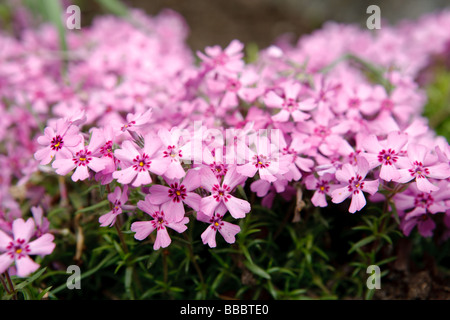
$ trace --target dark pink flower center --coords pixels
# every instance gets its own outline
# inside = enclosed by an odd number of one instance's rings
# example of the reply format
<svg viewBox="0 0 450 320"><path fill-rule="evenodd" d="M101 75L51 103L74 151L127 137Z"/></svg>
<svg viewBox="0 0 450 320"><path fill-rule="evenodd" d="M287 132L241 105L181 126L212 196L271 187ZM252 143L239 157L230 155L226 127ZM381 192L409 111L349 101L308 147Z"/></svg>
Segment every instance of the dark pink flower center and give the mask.
<svg viewBox="0 0 450 320"><path fill-rule="evenodd" d="M354 109L355 109L359 108L360 104L360 99L356 98L350 98L348 101L348 107Z"/></svg>
<svg viewBox="0 0 450 320"><path fill-rule="evenodd" d="M267 156L261 155L256 155L254 156L253 157L253 166L254 164L256 168L261 169L266 168L270 166L270 161Z"/></svg>
<svg viewBox="0 0 450 320"><path fill-rule="evenodd" d="M416 195L414 202L414 206L417 207L425 208L426 209L431 206L434 202L434 198L430 195L432 194L423 193L419 193L421 194Z"/></svg>
<svg viewBox="0 0 450 320"><path fill-rule="evenodd" d="M149 170L151 162L149 156L144 153L141 155L137 155L133 160L133 167L135 171L141 172Z"/></svg>
<svg viewBox="0 0 450 320"><path fill-rule="evenodd" d="M100 153L105 157L113 158L113 151L112 147L113 145L112 141L109 141L105 143L105 145L100 148Z"/></svg>
<svg viewBox="0 0 450 320"><path fill-rule="evenodd" d="M413 164L413 168L408 170L410 172L411 176L418 178L423 178L430 173L428 168L424 167L422 163L418 161L415 161Z"/></svg>
<svg viewBox="0 0 450 320"><path fill-rule="evenodd" d="M290 98L286 98L282 105L282 106L285 110L286 109L290 111L295 110L298 108L298 102L294 99Z"/></svg>
<svg viewBox="0 0 450 320"><path fill-rule="evenodd" d="M25 243L25 240L20 238L13 241L11 241L6 248L8 251L8 255L12 258L20 259L21 258L25 256L27 256L28 252L30 252L29 247L27 243Z"/></svg>
<svg viewBox="0 0 450 320"><path fill-rule="evenodd" d="M324 138L328 136L331 132L330 129L324 126L319 126L314 129L314 134L317 136Z"/></svg>
<svg viewBox="0 0 450 320"><path fill-rule="evenodd" d="M360 189L361 190L362 190L364 185L364 181L363 183L362 178L360 175L356 175L356 177L352 177L348 182L349 183L348 188L349 191L355 193L353 194L358 194Z"/></svg>
<svg viewBox="0 0 450 320"><path fill-rule="evenodd" d="M122 126L121 130L124 131L132 127L133 127L133 125L137 122L133 121L131 121L126 124Z"/></svg>
<svg viewBox="0 0 450 320"><path fill-rule="evenodd" d="M394 105L395 104L391 101L393 100L388 99L384 99L381 103L381 109L384 110L391 111L393 109Z"/></svg>
<svg viewBox="0 0 450 320"><path fill-rule="evenodd" d="M186 193L186 189L184 185L178 185L178 183L174 182L176 183L171 184L168 193L170 198L171 197L174 203L175 202L179 202L185 199L187 194Z"/></svg>
<svg viewBox="0 0 450 320"><path fill-rule="evenodd" d="M58 151L62 148L64 144L63 139L60 135L58 135L52 139L51 144L51 149L53 150Z"/></svg>
<svg viewBox="0 0 450 320"><path fill-rule="evenodd" d="M218 202L222 201L227 202L230 197L231 199L231 195L229 194L231 190L231 188L225 184L222 187L216 184L212 187L212 194L215 200Z"/></svg>
<svg viewBox="0 0 450 320"><path fill-rule="evenodd" d="M318 192L323 194L329 191L330 187L329 186L329 181L325 180L319 180L316 184L316 188Z"/></svg>
<svg viewBox="0 0 450 320"><path fill-rule="evenodd" d="M86 166L92 160L91 153L90 151L86 150L81 150L76 153L74 158L73 159L74 164L77 166Z"/></svg>
<svg viewBox="0 0 450 320"><path fill-rule="evenodd" d="M164 213L163 211L159 212L160 211L156 211L155 213L151 215L151 216L155 219L151 221L154 228L158 230L164 229L167 224L167 221L165 220Z"/></svg>
<svg viewBox="0 0 450 320"><path fill-rule="evenodd" d="M241 83L236 79L229 79L227 85L227 89L228 91L237 92L241 87Z"/></svg>
<svg viewBox="0 0 450 320"><path fill-rule="evenodd" d="M223 215L217 214L217 213L213 215L214 216L210 219L211 227L212 229L216 230L216 231L221 229L224 224L222 220L223 219Z"/></svg>
<svg viewBox="0 0 450 320"><path fill-rule="evenodd" d="M182 151L180 150L177 151L175 146L173 144L172 146L168 146L167 148L168 149L163 152L164 153L164 157L170 157L175 160L176 157L182 157Z"/></svg>
<svg viewBox="0 0 450 320"><path fill-rule="evenodd" d="M385 165L394 165L392 164L398 160L397 152L396 154L395 150L389 148L388 150L384 150L384 148L380 153L379 151L378 160L379 162Z"/></svg>

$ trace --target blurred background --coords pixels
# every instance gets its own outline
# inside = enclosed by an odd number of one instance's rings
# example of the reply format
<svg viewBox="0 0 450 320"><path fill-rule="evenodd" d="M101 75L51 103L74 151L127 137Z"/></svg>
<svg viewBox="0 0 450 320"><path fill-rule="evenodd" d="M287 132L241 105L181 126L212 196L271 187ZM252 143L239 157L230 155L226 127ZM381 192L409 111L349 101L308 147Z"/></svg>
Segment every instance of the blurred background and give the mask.
<svg viewBox="0 0 450 320"><path fill-rule="evenodd" d="M362 27L366 27L366 21L369 16L366 12L368 5L378 5L381 10L381 17L388 23L395 23L404 19L417 18L425 13L435 11L450 6L450 2L446 0L411 0L405 1L371 0L330 0L322 1L300 0L121 0L129 6L142 9L151 15L155 15L165 8L170 8L178 12L185 18L190 29L189 44L193 50L202 50L205 46L218 44L224 47L232 40L237 38L246 43L252 42L263 48L271 44L273 40L282 34L291 34L295 41L301 34L308 33L318 28L326 21L333 21L358 24ZM98 2L89 0L73 1L80 6L82 13L82 24L89 24L92 18L103 11Z"/></svg>

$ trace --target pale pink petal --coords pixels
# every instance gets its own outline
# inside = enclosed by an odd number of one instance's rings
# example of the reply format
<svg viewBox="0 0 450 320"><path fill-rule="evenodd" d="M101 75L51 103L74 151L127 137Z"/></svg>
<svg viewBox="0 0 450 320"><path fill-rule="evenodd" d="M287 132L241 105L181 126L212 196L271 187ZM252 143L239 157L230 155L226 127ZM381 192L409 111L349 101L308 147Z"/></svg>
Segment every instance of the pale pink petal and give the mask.
<svg viewBox="0 0 450 320"><path fill-rule="evenodd" d="M235 238L236 234L240 232L241 229L240 228L238 225L232 224L222 220L223 224L219 230L219 233L222 235L226 242L231 244L235 242Z"/></svg>
<svg viewBox="0 0 450 320"><path fill-rule="evenodd" d="M427 147L423 145L415 144L409 143L407 149L408 158L412 160L412 162L417 161L424 163L425 157L428 151Z"/></svg>
<svg viewBox="0 0 450 320"><path fill-rule="evenodd" d="M284 100L273 91L269 91L266 95L264 99L264 103L269 107L274 108L280 108L284 102Z"/></svg>
<svg viewBox="0 0 450 320"><path fill-rule="evenodd" d="M394 165L383 164L381 167L380 174L380 178L386 181L397 180L400 178L400 173L399 175L398 171Z"/></svg>
<svg viewBox="0 0 450 320"><path fill-rule="evenodd" d="M152 179L149 172L147 171L141 171L143 172L138 172L135 179L132 183L131 185L134 187L138 187L143 185L147 185L152 183Z"/></svg>
<svg viewBox="0 0 450 320"><path fill-rule="evenodd" d="M177 222L170 222L166 225L170 228L174 230L179 233L183 233L187 228L186 224L189 222L189 218L188 217L184 217L183 219Z"/></svg>
<svg viewBox="0 0 450 320"><path fill-rule="evenodd" d="M312 202L314 206L319 207L325 207L328 205L325 194L322 192L316 191L313 195L311 199L311 203Z"/></svg>
<svg viewBox="0 0 450 320"><path fill-rule="evenodd" d="M97 172L104 170L109 163L109 158L102 158L92 157L88 164L88 167L94 171Z"/></svg>
<svg viewBox="0 0 450 320"><path fill-rule="evenodd" d="M228 170L225 176L223 181L223 185L226 185L232 189L233 189L238 185L242 184L247 178L245 177L241 174L236 171L236 166L231 166L233 167L228 167Z"/></svg>
<svg viewBox="0 0 450 320"><path fill-rule="evenodd" d="M56 169L55 172L60 175L66 175L76 167L73 160L71 159L58 159L53 162L52 167Z"/></svg>
<svg viewBox="0 0 450 320"><path fill-rule="evenodd" d="M99 217L99 222L101 227L111 226L115 223L117 215L111 212L109 212Z"/></svg>
<svg viewBox="0 0 450 320"><path fill-rule="evenodd" d="M335 176L337 180L344 183L348 183L348 182L351 178L356 176L355 168L350 164L347 163L342 166L342 169L337 171Z"/></svg>
<svg viewBox="0 0 450 320"><path fill-rule="evenodd" d="M178 202L171 200L166 202L161 205L161 209L165 214L166 220L169 222L177 222L183 219L185 212L183 202Z"/></svg>
<svg viewBox="0 0 450 320"><path fill-rule="evenodd" d="M203 188L209 191L211 191L214 185L219 185L219 182L217 178L209 167L203 167L200 173L201 180L201 184Z"/></svg>
<svg viewBox="0 0 450 320"><path fill-rule="evenodd" d="M253 177L256 173L258 170L258 169L252 162L248 162L248 163L237 167L236 170L238 173L243 175L247 177Z"/></svg>
<svg viewBox="0 0 450 320"><path fill-rule="evenodd" d="M450 177L450 166L446 163L441 163L428 167L427 168L429 171L428 177L438 179L446 179Z"/></svg>
<svg viewBox="0 0 450 320"><path fill-rule="evenodd" d="M159 205L168 201L171 201L171 198L169 196L169 188L165 186L159 185L154 185L149 188L149 190L150 196L148 196L148 200L153 204Z"/></svg>
<svg viewBox="0 0 450 320"><path fill-rule="evenodd" d="M85 166L78 166L74 172L72 176L72 180L75 182L79 180L81 180L81 181L86 179L89 178L89 172L87 167Z"/></svg>
<svg viewBox="0 0 450 320"><path fill-rule="evenodd" d="M14 257L13 259L8 253L3 253L5 254L0 255L0 274L1 274L6 271L9 267L14 261Z"/></svg>
<svg viewBox="0 0 450 320"><path fill-rule="evenodd" d="M54 238L53 234L47 233L33 241L28 244L28 247L30 251L29 254L34 255L47 255L52 253L55 247L55 243L53 242Z"/></svg>
<svg viewBox="0 0 450 320"><path fill-rule="evenodd" d="M1 230L0 231L0 251L6 251L6 247L10 244L9 243L13 241L13 239L6 234L6 233Z"/></svg>
<svg viewBox="0 0 450 320"><path fill-rule="evenodd" d="M229 200L224 202L225 206L226 206L232 216L237 219L245 217L246 213L250 212L251 209L250 204L248 201L231 196L231 197L227 199Z"/></svg>
<svg viewBox="0 0 450 320"><path fill-rule="evenodd" d="M212 195L201 199L200 206L200 211L201 211L206 215L210 217L211 217L214 211L219 204Z"/></svg>
<svg viewBox="0 0 450 320"><path fill-rule="evenodd" d="M363 191L367 192L372 195L376 193L378 191L379 185L379 180L375 180L367 181L367 180L362 183L364 183L363 187Z"/></svg>
<svg viewBox="0 0 450 320"><path fill-rule="evenodd" d="M196 193L192 192L187 192L186 197L183 201L184 203L196 211L198 211L200 208L201 199L202 199L200 195Z"/></svg>
<svg viewBox="0 0 450 320"><path fill-rule="evenodd" d="M284 109L282 109L276 114L272 116L272 120L276 122L284 122L288 121L290 116L290 112Z"/></svg>
<svg viewBox="0 0 450 320"><path fill-rule="evenodd" d="M29 243L28 242L34 233L35 231L35 223L33 219L32 218L28 218L26 222L21 218L14 220L12 227L15 241L16 240L20 239L25 240L25 243Z"/></svg>
<svg viewBox="0 0 450 320"><path fill-rule="evenodd" d="M157 175L163 175L167 170L171 162L169 158L157 158L151 160L150 171L156 174Z"/></svg>
<svg viewBox="0 0 450 320"><path fill-rule="evenodd" d="M417 187L420 191L427 193L428 193L439 190L439 187L438 187L434 185L426 178L416 177L416 181Z"/></svg>
<svg viewBox="0 0 450 320"><path fill-rule="evenodd" d="M128 168L113 172L112 175L114 179L118 179L116 180L121 184L128 184L136 177L137 173L137 171L133 169L134 168L130 166Z"/></svg>
<svg viewBox="0 0 450 320"><path fill-rule="evenodd" d="M16 258L15 263L17 270L17 276L22 277L26 277L38 269L40 265L35 262L28 256L22 256L18 258Z"/></svg>
<svg viewBox="0 0 450 320"><path fill-rule="evenodd" d="M171 239L166 228L164 227L158 230L157 229L157 234L156 239L154 244L153 249L156 250L160 249L161 247L164 248L169 246L171 242Z"/></svg>
<svg viewBox="0 0 450 320"><path fill-rule="evenodd" d="M209 247L214 248L216 247L216 241L215 239L217 231L216 230L212 225L209 225L201 235L201 237L203 244L207 245L208 243Z"/></svg>
<svg viewBox="0 0 450 320"><path fill-rule="evenodd" d="M344 187L335 189L331 194L333 204L334 203L340 203L342 202L351 195L351 192L349 191L347 186Z"/></svg>
<svg viewBox="0 0 450 320"><path fill-rule="evenodd" d="M366 204L366 200L362 191L361 191L354 193L352 196L351 203L349 208L349 212L351 213L355 213L356 211L360 211Z"/></svg>
<svg viewBox="0 0 450 320"><path fill-rule="evenodd" d="M139 240L143 240L149 236L155 229L152 221L139 221L131 224L130 230L136 233L134 234L135 239Z"/></svg>

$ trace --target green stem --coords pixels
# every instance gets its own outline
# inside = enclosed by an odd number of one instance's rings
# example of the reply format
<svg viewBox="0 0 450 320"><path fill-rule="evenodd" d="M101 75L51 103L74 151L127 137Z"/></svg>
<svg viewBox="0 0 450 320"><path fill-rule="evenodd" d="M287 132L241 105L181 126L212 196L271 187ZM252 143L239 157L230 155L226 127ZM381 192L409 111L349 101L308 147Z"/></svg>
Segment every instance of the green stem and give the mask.
<svg viewBox="0 0 450 320"><path fill-rule="evenodd" d="M14 288L14 284L11 278L10 277L9 272L7 271L5 271L5 275L10 288L11 293L13 293L13 300L17 300L17 293L16 293Z"/></svg>

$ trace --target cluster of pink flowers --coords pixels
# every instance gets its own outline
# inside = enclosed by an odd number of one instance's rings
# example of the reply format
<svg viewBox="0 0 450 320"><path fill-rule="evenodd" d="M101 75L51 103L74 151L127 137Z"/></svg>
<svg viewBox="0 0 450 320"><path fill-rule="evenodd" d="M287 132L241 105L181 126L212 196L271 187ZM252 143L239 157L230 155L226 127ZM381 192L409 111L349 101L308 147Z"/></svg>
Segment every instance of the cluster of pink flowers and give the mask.
<svg viewBox="0 0 450 320"><path fill-rule="evenodd" d="M108 197L112 210L99 218L101 227L113 226L118 215L138 209L150 215L149 219L132 222L131 229L139 241L156 231L154 250L171 245L170 229L180 233L187 230L190 216L206 224L201 238L204 244L215 247L217 231L227 243L233 243L240 230L238 224L227 221L245 218L252 208L242 192L245 187L262 199L263 205L270 207L277 195L293 200L297 189L310 190L312 206L323 207L348 201L348 211L354 213L363 209L369 202L389 201L395 207L401 220L400 228L407 236L416 225L422 236L431 236L435 227L434 216L443 214L446 227L450 229L450 147L445 138L437 136L421 115L427 98L415 79L435 56L450 53L450 12L446 11L372 32L355 26L330 23L314 33L301 37L295 46L281 39L258 53L257 60L244 63L244 44L235 39L226 47L212 46L193 54L185 43L188 30L183 18L168 9L154 18L132 10L134 25L117 17L100 17L88 28L68 33L68 60L58 58L58 35L54 27L44 26L38 30L24 30L19 40L6 35L0 35L0 139L5 143L1 155L0 228L6 232L12 228L25 228L17 200L11 193L11 187L32 204L48 208L51 200L35 182L44 174L70 175L72 180L114 186ZM0 236L0 251L6 251L0 269L10 262L12 246L22 238L27 244L30 237L18 235L12 241L4 231ZM381 70L382 83L370 82L363 67L348 56L358 58ZM49 236L43 235L41 250L29 243L30 254L50 253ZM145 196L136 203L129 203L129 191L138 187Z"/></svg>

